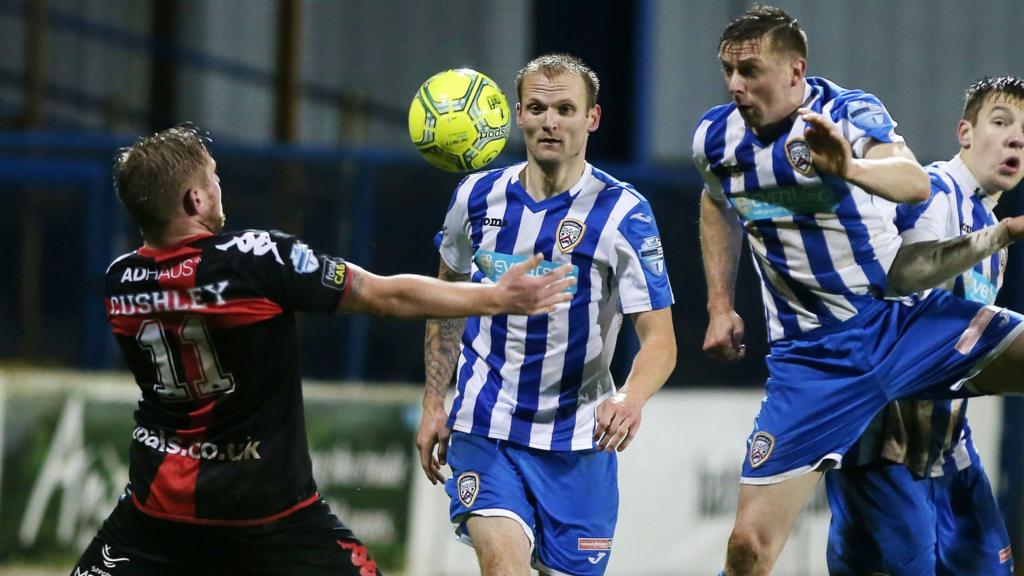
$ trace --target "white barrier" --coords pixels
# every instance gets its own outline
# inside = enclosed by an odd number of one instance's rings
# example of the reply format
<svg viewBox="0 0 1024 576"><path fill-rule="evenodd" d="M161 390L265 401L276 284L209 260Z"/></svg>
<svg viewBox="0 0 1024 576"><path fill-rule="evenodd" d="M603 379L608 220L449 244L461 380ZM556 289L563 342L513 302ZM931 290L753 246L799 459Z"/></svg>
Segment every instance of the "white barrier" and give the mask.
<svg viewBox="0 0 1024 576"><path fill-rule="evenodd" d="M745 440L749 433L763 393L759 391L670 391L661 391L645 408L641 430L632 445L620 456L620 517L608 571L608 576L712 576L722 570L726 543L734 518L740 464L745 455ZM480 574L472 549L456 541L447 520L448 499L441 487L432 485L419 473L413 483L412 523L406 576L467 576ZM827 573L824 556L829 516L822 483L791 536L773 574L777 576L819 576ZM971 399L969 414L975 442L994 485L998 480L998 442L1001 431L1000 400L992 398Z"/></svg>

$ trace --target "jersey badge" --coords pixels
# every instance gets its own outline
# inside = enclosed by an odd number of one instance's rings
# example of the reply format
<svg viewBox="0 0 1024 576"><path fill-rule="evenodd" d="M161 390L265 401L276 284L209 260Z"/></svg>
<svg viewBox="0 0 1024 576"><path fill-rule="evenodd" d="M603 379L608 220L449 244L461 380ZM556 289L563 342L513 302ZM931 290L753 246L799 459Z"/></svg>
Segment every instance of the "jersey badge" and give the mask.
<svg viewBox="0 0 1024 576"><path fill-rule="evenodd" d="M563 254L571 250L580 243L586 228L586 225L578 220L566 217L560 223L557 232L557 238L559 249Z"/></svg>
<svg viewBox="0 0 1024 576"><path fill-rule="evenodd" d="M348 270L344 261L337 259L325 258L324 263L324 270L322 278L322 283L329 288L340 291L344 291L347 281Z"/></svg>
<svg viewBox="0 0 1024 576"><path fill-rule="evenodd" d="M755 468L764 463L769 457L774 447L775 440L773 436L766 432L756 432L750 444L750 451L749 458L751 466Z"/></svg>
<svg viewBox="0 0 1024 576"><path fill-rule="evenodd" d="M640 257L642 265L651 273L660 276L664 273L664 260L662 244L659 236L645 237L640 247Z"/></svg>
<svg viewBox="0 0 1024 576"><path fill-rule="evenodd" d="M478 494L480 485L479 475L475 472L467 472L459 476L457 483L459 500L464 506L469 507L474 503Z"/></svg>
<svg viewBox="0 0 1024 576"><path fill-rule="evenodd" d="M803 138L798 137L788 140L785 146L787 158L794 169L805 176L811 175L812 161L811 152L807 143Z"/></svg>
<svg viewBox="0 0 1024 576"><path fill-rule="evenodd" d="M290 256L290 259L294 269L297 273L304 274L315 272L319 267L319 262L312 250L305 244L297 241L293 244Z"/></svg>

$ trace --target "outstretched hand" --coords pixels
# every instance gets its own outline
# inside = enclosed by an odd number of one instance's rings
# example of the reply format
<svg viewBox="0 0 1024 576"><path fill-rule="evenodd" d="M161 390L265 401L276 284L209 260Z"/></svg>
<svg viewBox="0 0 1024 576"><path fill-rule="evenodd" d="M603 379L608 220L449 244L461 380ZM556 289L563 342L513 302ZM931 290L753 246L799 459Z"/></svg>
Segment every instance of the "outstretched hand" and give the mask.
<svg viewBox="0 0 1024 576"><path fill-rule="evenodd" d="M820 113L815 112L808 108L799 108L797 112L806 123L804 135L811 152L813 165L820 172L848 179L853 161L852 149L849 143L840 133L837 126Z"/></svg>
<svg viewBox="0 0 1024 576"><path fill-rule="evenodd" d="M711 315L703 346L703 351L710 356L718 360L728 362L734 362L744 359L746 352L746 347L743 343L744 331L744 324L742 318L734 311Z"/></svg>
<svg viewBox="0 0 1024 576"><path fill-rule="evenodd" d="M575 278L569 275L572 270L572 265L566 264L549 273L535 277L529 273L537 268L543 260L543 254L537 253L525 261L511 267L497 282L496 286L499 291L499 313L519 315L531 315L553 312L557 304L571 300L572 295L565 291L576 282Z"/></svg>

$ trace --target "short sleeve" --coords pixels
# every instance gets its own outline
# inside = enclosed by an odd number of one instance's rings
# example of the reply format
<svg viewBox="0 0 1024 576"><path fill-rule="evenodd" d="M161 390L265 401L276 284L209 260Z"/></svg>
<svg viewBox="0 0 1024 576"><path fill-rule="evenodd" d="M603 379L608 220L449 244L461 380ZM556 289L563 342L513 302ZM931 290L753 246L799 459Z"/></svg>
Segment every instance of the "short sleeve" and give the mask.
<svg viewBox="0 0 1024 576"><path fill-rule="evenodd" d="M940 176L930 173L932 193L929 199L921 203L897 205L895 223L905 245L928 241L941 240L958 236L960 232L954 217L956 211L950 203L951 196Z"/></svg>
<svg viewBox="0 0 1024 576"><path fill-rule="evenodd" d="M708 194L720 203L724 203L726 200L720 179L710 170L710 165L705 148L705 142L707 130L711 123L709 120L702 120L698 125L695 131L692 145L693 155L693 162L703 180L704 186L704 192Z"/></svg>
<svg viewBox="0 0 1024 576"><path fill-rule="evenodd" d="M471 272L471 265L473 254L473 248L471 239L468 234L468 208L465 194L461 194L465 184L465 180L455 191L446 214L442 228L435 237L435 245L446 265L454 271L461 274L467 274Z"/></svg>
<svg viewBox="0 0 1024 576"><path fill-rule="evenodd" d="M250 232L244 234L251 234L262 250L253 250L249 265L249 273L253 275L268 297L287 310L327 313L334 311L348 288L351 272L344 259L316 252L298 238L278 231L264 232Z"/></svg>
<svg viewBox="0 0 1024 576"><path fill-rule="evenodd" d="M851 145L854 157L863 158L871 142L884 143L895 143L905 141L895 130L897 125L879 99L873 95L857 91L850 91L837 98L831 112L831 119L840 126L841 131Z"/></svg>
<svg viewBox="0 0 1024 576"><path fill-rule="evenodd" d="M662 245L656 222L650 205L644 200L627 213L619 225L614 242L616 259L614 269L619 289L619 295L622 311L628 314L669 307L673 302L673 296L667 273Z"/></svg>

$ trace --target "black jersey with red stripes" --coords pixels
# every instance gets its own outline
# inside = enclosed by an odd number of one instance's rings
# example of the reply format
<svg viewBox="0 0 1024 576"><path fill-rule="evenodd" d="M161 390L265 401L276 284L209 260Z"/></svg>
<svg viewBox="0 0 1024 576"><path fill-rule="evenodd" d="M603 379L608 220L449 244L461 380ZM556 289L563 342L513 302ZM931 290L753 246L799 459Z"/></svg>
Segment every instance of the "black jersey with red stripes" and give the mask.
<svg viewBox="0 0 1024 576"><path fill-rule="evenodd" d="M114 260L106 274L106 309L114 334L141 391L130 450L130 494L139 508L150 515L179 521L218 524L256 524L273 520L317 501L306 437L302 396L297 359L296 311L334 312L348 285L349 270L343 260L316 253L295 237L276 232L249 230L239 232L196 236L168 249L143 248Z"/></svg>

